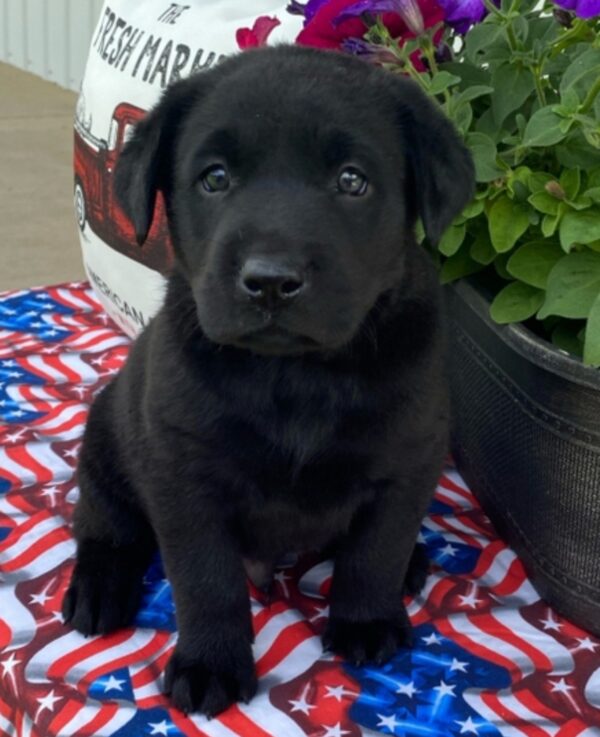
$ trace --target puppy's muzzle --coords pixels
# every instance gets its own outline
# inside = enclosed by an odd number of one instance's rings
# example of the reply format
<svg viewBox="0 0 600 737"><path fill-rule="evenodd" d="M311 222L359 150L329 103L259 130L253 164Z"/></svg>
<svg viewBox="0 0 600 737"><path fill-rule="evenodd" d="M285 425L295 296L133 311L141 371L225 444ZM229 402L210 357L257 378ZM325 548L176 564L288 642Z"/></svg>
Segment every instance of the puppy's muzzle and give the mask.
<svg viewBox="0 0 600 737"><path fill-rule="evenodd" d="M242 295L258 305L271 309L297 299L307 288L308 284L304 273L298 268L288 262L267 257L251 256L244 264L240 272L237 284L237 289Z"/></svg>

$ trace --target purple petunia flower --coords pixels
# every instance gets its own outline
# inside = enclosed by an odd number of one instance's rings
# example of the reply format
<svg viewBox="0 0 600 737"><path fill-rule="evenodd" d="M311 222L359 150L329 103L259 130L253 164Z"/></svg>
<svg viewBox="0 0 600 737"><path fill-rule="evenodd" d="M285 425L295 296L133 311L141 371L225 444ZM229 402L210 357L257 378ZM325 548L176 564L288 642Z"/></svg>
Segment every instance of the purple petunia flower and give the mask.
<svg viewBox="0 0 600 737"><path fill-rule="evenodd" d="M600 15L600 0L554 0L555 3L564 9L574 11L577 16L584 19L588 19Z"/></svg>
<svg viewBox="0 0 600 737"><path fill-rule="evenodd" d="M446 23L456 29L460 33L464 35L472 25L480 22L487 13L487 10L482 0L438 0L438 1L444 12Z"/></svg>
<svg viewBox="0 0 600 737"><path fill-rule="evenodd" d="M350 37L343 40L341 46L344 51L353 55L358 56L365 60L380 64L397 62L395 55L384 47L369 43L362 39L353 37Z"/></svg>
<svg viewBox="0 0 600 737"><path fill-rule="evenodd" d="M349 6L336 18L335 23L337 25L350 18L360 16L367 12L374 14L374 15L387 12L391 12L396 13L401 16L407 27L416 35L423 33L425 27L422 13L416 0L358 0L357 2Z"/></svg>
<svg viewBox="0 0 600 737"><path fill-rule="evenodd" d="M302 3L297 0L291 0L286 9L291 14L304 16L306 25L318 11L322 5L326 4L329 0L309 0L305 3Z"/></svg>
<svg viewBox="0 0 600 737"><path fill-rule="evenodd" d="M305 16L305 5L301 3L296 0L292 0L288 4L286 8L287 12L293 15L298 15Z"/></svg>

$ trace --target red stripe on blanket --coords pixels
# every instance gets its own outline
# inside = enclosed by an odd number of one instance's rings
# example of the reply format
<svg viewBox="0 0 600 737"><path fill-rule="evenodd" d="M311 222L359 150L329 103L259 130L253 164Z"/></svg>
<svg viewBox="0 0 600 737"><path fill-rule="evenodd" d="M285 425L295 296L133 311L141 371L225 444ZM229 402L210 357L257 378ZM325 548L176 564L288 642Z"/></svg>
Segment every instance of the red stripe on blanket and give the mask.
<svg viewBox="0 0 600 737"><path fill-rule="evenodd" d="M20 446L6 447L6 453L9 458L24 468L28 469L36 476L36 480L40 483L46 483L53 480L53 474L52 469L44 466L35 459L29 452L25 444Z"/></svg>
<svg viewBox="0 0 600 737"><path fill-rule="evenodd" d="M274 668L296 647L302 642L310 638L315 636L312 630L305 621L300 621L286 627L279 633L266 653L260 658L256 664L256 672L259 677L266 674Z"/></svg>

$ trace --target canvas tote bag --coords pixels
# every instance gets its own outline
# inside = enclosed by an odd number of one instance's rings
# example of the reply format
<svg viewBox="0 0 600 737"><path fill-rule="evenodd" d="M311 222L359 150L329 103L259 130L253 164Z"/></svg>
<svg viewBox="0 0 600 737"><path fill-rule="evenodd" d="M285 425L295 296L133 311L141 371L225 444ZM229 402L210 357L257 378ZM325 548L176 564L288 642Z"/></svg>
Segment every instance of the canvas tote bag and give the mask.
<svg viewBox="0 0 600 737"><path fill-rule="evenodd" d="M280 23L270 37L269 42L293 41L302 26L302 19L285 11L286 0L188 0L181 4L165 0L106 0L93 36L77 106L74 128L74 199L84 264L89 280L108 313L127 334L134 336L143 328L162 303L165 281L162 275L172 261L172 254L164 214L164 202L158 197L152 226L146 243L141 247L136 244L132 227L115 199L113 178L116 161L135 124L158 99L165 88L176 80L210 68L226 55L237 52L236 30L251 27L258 16L276 16Z"/></svg>

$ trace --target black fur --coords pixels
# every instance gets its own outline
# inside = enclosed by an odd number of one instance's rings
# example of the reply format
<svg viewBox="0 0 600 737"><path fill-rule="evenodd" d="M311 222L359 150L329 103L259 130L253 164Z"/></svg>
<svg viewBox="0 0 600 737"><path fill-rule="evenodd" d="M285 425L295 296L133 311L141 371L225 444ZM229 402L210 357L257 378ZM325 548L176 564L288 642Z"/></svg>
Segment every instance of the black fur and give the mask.
<svg viewBox="0 0 600 737"><path fill-rule="evenodd" d="M410 627L402 599L425 582L426 560L414 545L446 453L447 409L440 296L435 271L411 234L418 214L434 241L472 195L473 177L469 156L448 122L412 83L342 54L290 47L247 52L172 87L137 129L118 163L117 182L121 199L142 243L150 227L156 190L164 192L177 258L163 308L135 343L121 375L99 395L91 410L79 463L81 497L76 510L77 565L64 605L65 619L85 634L104 633L129 623L139 602L141 575L158 544L174 591L179 639L167 671L166 689L179 709L216 714L234 701L251 699L257 685L251 651L252 631L245 568L264 587L274 564L284 552L328 548L334 556L330 617L323 642L354 662L382 661L410 640ZM239 273L250 257L301 273L305 285L299 296L272 304L253 300L239 290ZM359 198L337 190L339 171L350 164L368 175L368 191ZM226 192L207 192L199 182L202 172L215 163L228 166L232 184Z"/></svg>

